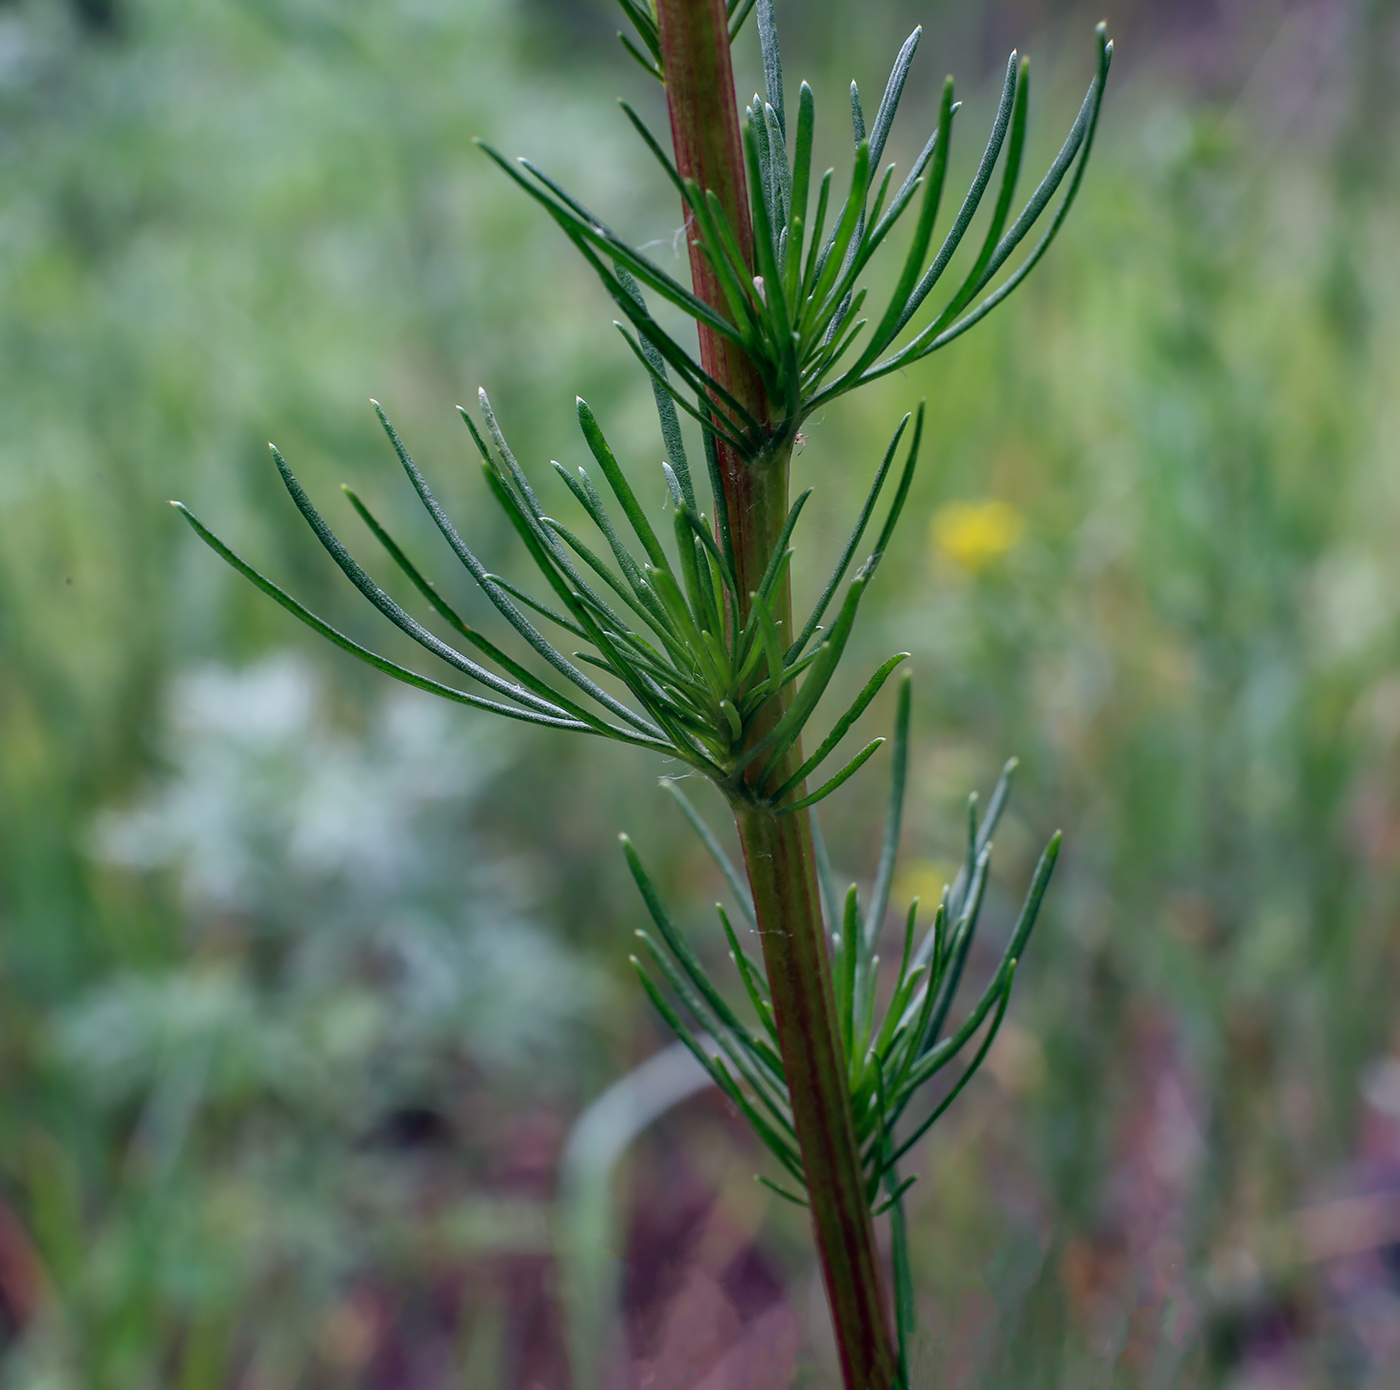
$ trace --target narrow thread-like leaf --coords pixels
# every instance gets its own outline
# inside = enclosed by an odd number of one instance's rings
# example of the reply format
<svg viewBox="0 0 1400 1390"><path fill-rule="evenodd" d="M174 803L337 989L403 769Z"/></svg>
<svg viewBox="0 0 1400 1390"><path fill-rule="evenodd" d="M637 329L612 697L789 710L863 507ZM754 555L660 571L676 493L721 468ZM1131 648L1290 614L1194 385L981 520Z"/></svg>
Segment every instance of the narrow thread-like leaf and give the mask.
<svg viewBox="0 0 1400 1390"><path fill-rule="evenodd" d="M877 737L867 745L842 769L816 791L796 802L778 807L776 814L783 815L803 810L826 798L859 770L886 740L882 737Z"/></svg>
<svg viewBox="0 0 1400 1390"><path fill-rule="evenodd" d="M849 539L803 630L787 652L787 659L791 660L802 651L817 629L836 590L845 577L854 554L858 547L884 484L903 433L911 417L907 413L900 422L887 449Z"/></svg>
<svg viewBox="0 0 1400 1390"><path fill-rule="evenodd" d="M840 718L818 748L786 782L772 793L774 799L779 800L823 763L875 697L892 671L908 657L909 653L899 653L887 659L868 681L854 702Z"/></svg>
<svg viewBox="0 0 1400 1390"><path fill-rule="evenodd" d="M898 852L907 781L911 700L911 683L907 673L900 684L896 713L891 768L891 791L880 857L865 926L864 937L867 949L872 949L884 922Z"/></svg>
<svg viewBox="0 0 1400 1390"><path fill-rule="evenodd" d="M462 704L500 714L529 723L587 733L601 732L576 720L550 717L531 710L504 705L450 687L402 667L361 646L318 617L243 560L212 533L181 502L174 505L200 538L233 568L319 635L378 670L404 683ZM642 739L627 731L610 728L607 736L643 746L665 747L656 740Z"/></svg>

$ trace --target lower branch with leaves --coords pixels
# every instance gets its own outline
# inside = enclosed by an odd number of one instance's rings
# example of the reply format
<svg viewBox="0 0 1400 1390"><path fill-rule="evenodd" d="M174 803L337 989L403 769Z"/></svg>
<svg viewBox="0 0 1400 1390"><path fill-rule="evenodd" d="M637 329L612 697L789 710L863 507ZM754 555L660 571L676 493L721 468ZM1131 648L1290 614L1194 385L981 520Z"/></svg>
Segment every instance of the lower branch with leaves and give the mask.
<svg viewBox="0 0 1400 1390"><path fill-rule="evenodd" d="M1043 853L1001 962L968 1012L954 1016L984 898L993 833L1007 801L1014 764L1008 764L981 820L970 803L966 860L925 921L917 898L903 914L892 983L880 964L907 784L911 686L902 679L895 704L890 809L870 900L836 890L813 812L887 742L876 738L839 764L833 756L907 654L884 661L806 755L802 741L843 660L858 613L908 499L925 429L923 407L899 422L835 565L798 629L789 579L794 542L810 488L788 500L793 447L804 420L840 395L938 351L1003 302L1056 237L1083 181L1113 49L1099 27L1097 70L1069 135L1032 194L1012 217L1027 133L1029 66L1012 53L994 124L972 182L940 242L934 246L956 106L948 79L936 128L893 195L894 165L876 174L920 39L918 29L901 49L871 123L852 83L853 164L844 200L833 191L833 170L813 181L814 96L803 82L790 136L772 0L621 0L635 31L623 44L666 89L674 158L627 106L623 108L683 203L693 286L683 286L532 164L485 151L546 210L599 277L623 315L619 328L652 384L662 442L670 525L654 525L586 402L577 401L578 424L593 467L553 465L581 519L549 516L482 391L478 413L460 410L484 478L544 585L533 592L487 569L446 514L385 412L374 405L395 455L449 550L515 638L515 655L467 622L353 491L347 499L409 589L432 611L429 627L378 584L334 532L275 448L272 457L294 504L343 574L386 619L456 674L452 685L391 661L325 622L233 551L178 502L193 530L234 568L324 638L388 675L466 706L539 726L649 748L715 784L733 814L744 863L736 867L675 779L665 782L728 882L741 923L761 940L761 960L750 956L724 907L718 913L735 971L726 985L707 974L626 838L623 850L652 922L634 962L653 1005L751 1125L775 1164L761 1181L810 1212L847 1390L907 1388L914 1310L900 1164L975 1073L994 1039L1060 848L1057 834ZM865 270L904 215L917 207L908 246L886 307L863 318ZM757 13L766 89L740 113L734 101L730 47L752 9ZM922 309L961 249L1000 163L1000 188L960 281L926 323ZM695 320L698 356L651 316L648 292ZM934 1106L922 1101L930 1081L951 1069L957 1079ZM889 1277L874 1237L877 1217L891 1223ZM1013 269L1011 258L1040 224L1040 236ZM889 501L873 544L866 537L887 492Z"/></svg>

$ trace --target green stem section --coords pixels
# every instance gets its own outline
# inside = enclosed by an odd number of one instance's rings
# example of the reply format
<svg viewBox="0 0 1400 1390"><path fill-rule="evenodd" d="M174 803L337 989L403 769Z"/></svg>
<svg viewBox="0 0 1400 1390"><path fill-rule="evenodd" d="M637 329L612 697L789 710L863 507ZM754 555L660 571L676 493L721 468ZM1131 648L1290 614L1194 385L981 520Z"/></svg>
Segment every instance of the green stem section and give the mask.
<svg viewBox="0 0 1400 1390"><path fill-rule="evenodd" d="M895 1385L897 1361L871 1213L865 1195L844 1053L840 1038L808 813L775 816L771 808L743 791L730 795L752 894L814 1229L846 1390L889 1390ZM791 445L743 467L744 492L730 501L735 557L745 589L755 587L771 556L786 517ZM784 715L792 697L790 685L745 731L750 744L762 738ZM790 588L786 582L772 595L772 608L785 640L792 631ZM776 781L783 782L803 764L800 738L788 752ZM805 784L792 793L796 799L805 794Z"/></svg>
<svg viewBox="0 0 1400 1390"><path fill-rule="evenodd" d="M882 1271L860 1173L848 1081L835 1020L835 1002L821 918L809 817L804 813L777 818L764 806L737 807L736 819L750 881L817 1247L847 1390L890 1390L895 1383L897 1358L889 1325Z"/></svg>
<svg viewBox="0 0 1400 1390"><path fill-rule="evenodd" d="M816 1241L847 1390L893 1390L897 1361L872 1219L865 1198L844 1053L841 1046L808 817L804 812L778 818L745 787L729 789L753 896ZM751 269L753 241L724 0L658 0L658 21L677 170L717 196L736 231ZM786 518L791 442L761 445L751 461L720 443L720 467L743 609L766 570ZM738 347L700 326L701 361L707 372L763 423L771 413L757 368ZM722 313L725 303L687 211L687 234L695 293ZM792 696L790 685L745 732L751 746L780 720ZM786 640L793 634L789 588L785 581L770 603ZM800 742L789 751L779 782L802 765Z"/></svg>

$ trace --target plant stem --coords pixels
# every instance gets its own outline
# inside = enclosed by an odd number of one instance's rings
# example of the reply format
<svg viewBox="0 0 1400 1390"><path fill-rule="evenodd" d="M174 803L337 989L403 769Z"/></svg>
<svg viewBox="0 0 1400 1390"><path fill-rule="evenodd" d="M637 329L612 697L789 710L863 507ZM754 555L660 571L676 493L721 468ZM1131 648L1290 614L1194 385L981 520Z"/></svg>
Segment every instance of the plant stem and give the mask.
<svg viewBox="0 0 1400 1390"><path fill-rule="evenodd" d="M724 0L658 0L658 16L668 106L678 173L716 195L734 231L747 265L753 266L753 241ZM742 349L701 323L699 330L700 361L706 372L728 390L759 422L769 421L769 407L760 373ZM748 463L724 441L717 442L732 535L742 523L751 486ZM685 207L685 230L695 295L722 313L727 312L716 275L697 243L693 214ZM744 557L737 556L742 595L756 587L764 566L748 573Z"/></svg>
<svg viewBox="0 0 1400 1390"><path fill-rule="evenodd" d="M847 1076L835 1023L834 995L823 934L808 815L777 817L761 806L738 807L736 819L754 898L775 1019L805 1176L813 1227L847 1390L891 1390L897 1359L889 1324L882 1272L860 1173Z"/></svg>
<svg viewBox="0 0 1400 1390"><path fill-rule="evenodd" d="M778 818L767 805L741 791L731 796L756 912L812 1219L846 1390L892 1390L897 1362L872 1220L865 1198L846 1067L838 1031L809 821L805 812ZM671 127L679 172L719 198L752 269L752 236L724 0L658 0L658 16ZM766 568L786 516L791 442L781 440L750 460L719 442L721 471L743 607ZM743 351L700 326L700 355L705 370L763 423L771 418L761 378ZM688 210L687 235L695 293L713 307L725 311L718 284L697 243ZM745 735L752 744L783 715L791 693L773 701ZM772 595L773 615L787 635L793 631L789 587ZM800 744L793 746L778 781L801 764Z"/></svg>

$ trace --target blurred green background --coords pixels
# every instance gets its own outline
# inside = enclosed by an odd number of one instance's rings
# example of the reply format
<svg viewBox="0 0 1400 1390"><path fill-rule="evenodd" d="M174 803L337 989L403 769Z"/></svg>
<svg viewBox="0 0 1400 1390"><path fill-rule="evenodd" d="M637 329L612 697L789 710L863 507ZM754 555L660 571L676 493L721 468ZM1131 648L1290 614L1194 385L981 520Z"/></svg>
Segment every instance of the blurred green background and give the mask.
<svg viewBox="0 0 1400 1390"><path fill-rule="evenodd" d="M619 49L605 0L7 0L0 12L0 1377L4 1390L558 1389L757 1390L836 1384L801 1216L764 1201L753 1146L713 1094L679 1104L589 1184L559 1181L586 1106L666 1042L625 965L640 913L613 838L631 831L710 955L716 881L643 754L500 725L394 688L315 640L201 549L163 502L175 495L329 619L396 652L300 525L266 459L271 436L319 498L349 481L448 578L366 403L380 398L475 544L508 573L517 556L482 492L452 406L484 382L527 468L579 453L572 395L588 397L624 459L653 472L659 454L648 390L608 326L611 307L553 230L469 144L474 134L535 158L664 260L680 217L611 101L617 93L658 117L658 92ZM927 398L932 441L903 536L874 589L850 680L897 647L914 651L917 740L901 892L934 894L958 858L965 799L1018 753L1023 773L998 849L995 912L1004 926L1048 831L1063 825L1068 847L1006 1028L981 1075L926 1143L910 1200L923 1327L920 1386L1378 1388L1400 1384L1400 601L1400 301L1395 116L1400 9L1392 0L1124 0L1106 7L1120 53L1085 194L1045 265L1008 305L957 345L814 421L797 470L815 486L797 580L814 584L902 411ZM788 74L813 80L830 162L839 158L846 82L877 91L900 38L922 21L924 45L891 151L904 162L920 147L946 69L968 99L954 175L972 166L1008 47L1035 58L1034 158L1049 158L1089 78L1095 9L1064 0L782 4ZM877 759L824 813L839 871L870 878L884 793ZM567 1320L557 1256L572 1229L596 1232L600 1295ZM752 33L740 43L741 88L755 72Z"/></svg>

